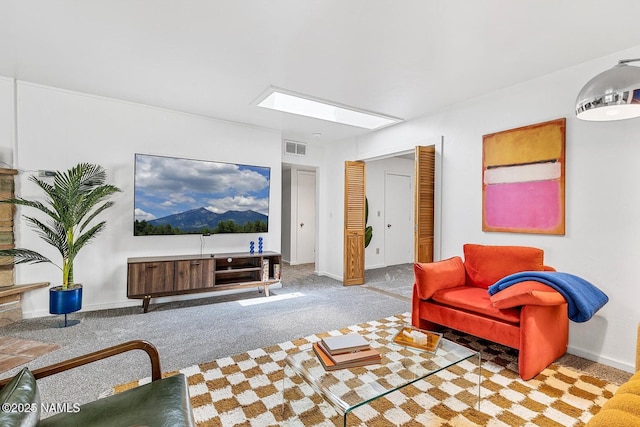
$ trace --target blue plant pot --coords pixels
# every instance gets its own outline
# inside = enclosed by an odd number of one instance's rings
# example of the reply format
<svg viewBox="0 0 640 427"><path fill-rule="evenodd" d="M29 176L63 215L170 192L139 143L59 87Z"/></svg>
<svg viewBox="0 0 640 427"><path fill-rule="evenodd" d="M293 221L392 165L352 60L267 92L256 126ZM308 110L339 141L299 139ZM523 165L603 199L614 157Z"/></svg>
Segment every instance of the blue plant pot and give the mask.
<svg viewBox="0 0 640 427"><path fill-rule="evenodd" d="M50 293L50 314L65 314L81 310L82 304L82 286L78 286L75 288L66 290L62 290L59 288L50 288L49 295Z"/></svg>

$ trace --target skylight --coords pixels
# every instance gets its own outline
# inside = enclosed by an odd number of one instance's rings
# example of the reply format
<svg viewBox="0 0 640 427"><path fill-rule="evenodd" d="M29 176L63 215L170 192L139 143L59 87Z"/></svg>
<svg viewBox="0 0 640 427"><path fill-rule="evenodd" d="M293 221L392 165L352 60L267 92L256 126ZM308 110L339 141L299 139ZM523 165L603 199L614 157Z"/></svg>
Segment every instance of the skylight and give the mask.
<svg viewBox="0 0 640 427"><path fill-rule="evenodd" d="M257 105L260 107L304 116L373 130L401 122L402 119L365 111L331 102L314 98L309 96L295 93L274 87L270 87L257 101Z"/></svg>

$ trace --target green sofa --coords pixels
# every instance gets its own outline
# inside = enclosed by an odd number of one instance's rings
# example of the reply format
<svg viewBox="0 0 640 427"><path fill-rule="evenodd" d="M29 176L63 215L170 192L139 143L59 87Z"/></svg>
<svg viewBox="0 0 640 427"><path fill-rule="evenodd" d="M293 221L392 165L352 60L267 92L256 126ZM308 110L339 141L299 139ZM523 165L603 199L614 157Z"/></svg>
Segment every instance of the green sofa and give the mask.
<svg viewBox="0 0 640 427"><path fill-rule="evenodd" d="M0 426L6 427L19 426L44 426L48 427L63 426L107 426L111 427L146 426L174 427L195 425L192 412L186 379L183 374L162 378L158 352L150 342L136 340L128 342L32 371L25 367L12 378L0 380L0 401L2 405L0 413ZM81 405L71 404L62 411L50 417L40 419L41 403L36 380L131 350L143 350L149 355L152 369L152 382L116 394Z"/></svg>

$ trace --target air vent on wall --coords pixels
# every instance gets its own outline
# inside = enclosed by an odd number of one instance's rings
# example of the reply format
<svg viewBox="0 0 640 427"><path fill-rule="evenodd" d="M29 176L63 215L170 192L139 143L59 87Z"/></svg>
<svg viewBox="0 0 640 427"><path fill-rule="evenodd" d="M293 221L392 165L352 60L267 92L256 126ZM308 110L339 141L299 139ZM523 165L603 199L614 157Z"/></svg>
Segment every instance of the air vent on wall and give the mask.
<svg viewBox="0 0 640 427"><path fill-rule="evenodd" d="M285 153L287 154L291 154L305 156L306 154L306 144L295 141L289 140L285 140Z"/></svg>

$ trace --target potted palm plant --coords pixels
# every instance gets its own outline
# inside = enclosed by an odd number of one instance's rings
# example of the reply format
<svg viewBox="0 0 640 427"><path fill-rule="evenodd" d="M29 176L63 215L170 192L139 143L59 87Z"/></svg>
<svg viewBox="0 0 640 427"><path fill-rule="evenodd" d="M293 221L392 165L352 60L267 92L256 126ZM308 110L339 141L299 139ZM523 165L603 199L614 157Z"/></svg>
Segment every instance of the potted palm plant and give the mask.
<svg viewBox="0 0 640 427"><path fill-rule="evenodd" d="M57 264L50 259L33 250L19 248L0 250L0 257L6 262L15 264L32 263L52 263L62 271L62 283L50 288L50 314L65 314L64 326L67 326L67 314L81 309L82 299L82 285L74 283L74 261L80 250L94 239L106 227L106 221L101 221L92 225L94 219L102 212L113 205L113 201L106 200L121 189L106 183L106 171L100 166L88 163L80 163L65 172L55 171L53 185L33 175L28 179L36 184L48 197L45 203L35 200L28 200L18 197L1 201L1 202L33 208L48 217L44 222L36 217L23 215L26 222L48 244L56 248L61 256L61 263Z"/></svg>

